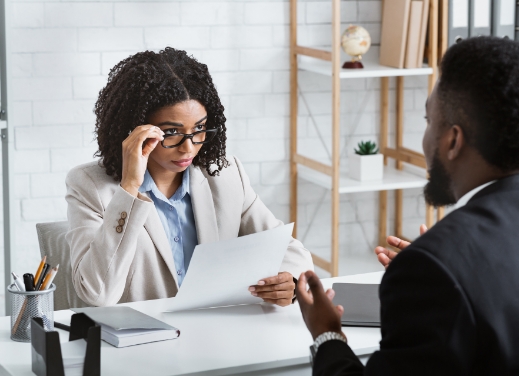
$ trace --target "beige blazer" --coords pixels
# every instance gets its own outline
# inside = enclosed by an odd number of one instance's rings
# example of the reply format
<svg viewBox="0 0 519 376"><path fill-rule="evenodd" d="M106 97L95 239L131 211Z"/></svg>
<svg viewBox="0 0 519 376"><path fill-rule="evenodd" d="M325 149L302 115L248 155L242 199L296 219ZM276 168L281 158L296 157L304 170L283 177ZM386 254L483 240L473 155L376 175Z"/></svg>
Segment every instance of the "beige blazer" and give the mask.
<svg viewBox="0 0 519 376"><path fill-rule="evenodd" d="M67 192L69 231L66 236L70 246L73 282L78 296L86 303L97 306L113 305L117 303L174 297L178 290L176 270L169 242L152 200L146 194L139 194L137 198L127 193L96 161L76 167L69 172L66 179ZM230 166L222 170L219 176L211 177L206 171L194 166L189 166L190 182L190 193L199 243L215 242L262 231L283 225L262 202L252 188L241 164L237 158L230 157ZM301 272L314 268L311 255L298 240L292 238L279 271L286 271L298 278Z"/></svg>

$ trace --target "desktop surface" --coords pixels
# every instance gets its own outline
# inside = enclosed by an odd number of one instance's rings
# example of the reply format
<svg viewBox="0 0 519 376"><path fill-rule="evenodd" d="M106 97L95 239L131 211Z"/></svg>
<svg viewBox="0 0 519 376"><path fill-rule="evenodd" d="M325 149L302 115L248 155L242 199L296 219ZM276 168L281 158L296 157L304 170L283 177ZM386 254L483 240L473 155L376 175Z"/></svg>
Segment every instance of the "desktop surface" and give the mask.
<svg viewBox="0 0 519 376"><path fill-rule="evenodd" d="M106 375L118 374L133 375L167 375L206 374L216 375L241 374L262 370L272 370L290 366L309 365L309 347L313 342L310 334L306 328L297 303L283 308L265 304L261 304L178 312L164 312L168 305L170 298L124 304L181 329L181 336L177 339L123 348L116 348L104 342L101 343L101 374ZM19 343L10 340L10 317L2 317L0 324L0 375L33 375L31 368L31 347L29 343ZM379 328L348 327L343 329L354 352L359 356L371 354L378 349L381 336ZM377 272L351 276L323 279L323 284L327 289L337 282L368 283L379 283L384 272ZM55 321L68 324L73 311L68 310L55 312ZM68 333L58 329L62 343L68 340Z"/></svg>

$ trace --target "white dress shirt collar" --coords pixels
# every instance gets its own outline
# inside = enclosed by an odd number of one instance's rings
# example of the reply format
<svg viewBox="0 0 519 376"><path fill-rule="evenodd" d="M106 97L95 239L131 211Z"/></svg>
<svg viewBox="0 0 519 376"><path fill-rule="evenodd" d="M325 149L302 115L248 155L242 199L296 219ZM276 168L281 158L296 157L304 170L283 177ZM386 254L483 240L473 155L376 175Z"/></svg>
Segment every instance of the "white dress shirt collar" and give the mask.
<svg viewBox="0 0 519 376"><path fill-rule="evenodd" d="M480 191L490 185L497 181L498 180L495 180L488 182L481 185L475 188L468 192L459 199L456 203L454 207L454 209L458 209L466 205L470 199Z"/></svg>

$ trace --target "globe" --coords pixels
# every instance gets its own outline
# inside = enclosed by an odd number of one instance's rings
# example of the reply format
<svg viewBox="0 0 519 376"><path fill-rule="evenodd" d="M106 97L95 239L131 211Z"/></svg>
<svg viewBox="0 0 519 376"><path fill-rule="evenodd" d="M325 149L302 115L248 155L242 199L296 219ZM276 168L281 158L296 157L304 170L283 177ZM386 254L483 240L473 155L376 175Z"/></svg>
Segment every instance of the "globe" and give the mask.
<svg viewBox="0 0 519 376"><path fill-rule="evenodd" d="M370 35L366 29L360 26L354 25L349 25L342 35L341 42L342 49L349 55L353 57L351 62L346 62L343 66L343 68L363 68L361 61L362 55L366 53L369 49L371 45L371 39Z"/></svg>

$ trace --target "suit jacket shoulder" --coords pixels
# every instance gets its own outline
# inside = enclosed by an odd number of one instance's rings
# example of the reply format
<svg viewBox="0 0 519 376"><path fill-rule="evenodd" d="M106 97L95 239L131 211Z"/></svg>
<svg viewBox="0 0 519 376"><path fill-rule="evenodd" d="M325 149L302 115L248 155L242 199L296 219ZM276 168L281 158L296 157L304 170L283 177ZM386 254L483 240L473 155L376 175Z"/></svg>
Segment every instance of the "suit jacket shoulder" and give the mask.
<svg viewBox="0 0 519 376"><path fill-rule="evenodd" d="M92 205L101 205L98 210L104 211L120 184L112 177L106 174L106 170L100 164L100 160L90 162L72 168L68 173L66 179L66 184L68 188L80 193L85 202L87 202Z"/></svg>

